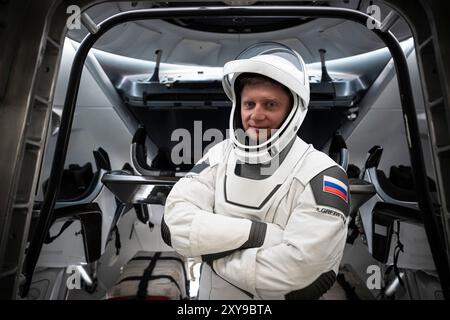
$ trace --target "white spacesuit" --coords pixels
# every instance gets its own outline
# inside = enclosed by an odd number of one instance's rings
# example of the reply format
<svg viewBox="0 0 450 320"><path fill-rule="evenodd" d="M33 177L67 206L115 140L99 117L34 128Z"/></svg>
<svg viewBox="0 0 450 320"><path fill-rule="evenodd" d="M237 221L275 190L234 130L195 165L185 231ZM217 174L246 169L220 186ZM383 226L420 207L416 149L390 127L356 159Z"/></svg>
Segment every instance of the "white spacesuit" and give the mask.
<svg viewBox="0 0 450 320"><path fill-rule="evenodd" d="M167 198L162 226L163 239L180 254L187 257L198 257L209 263L203 263L200 281L199 299L316 299L329 289L335 280L343 253L347 232L347 217L349 210L349 193L346 172L326 155L298 138L296 133L304 119L309 101L309 84L304 62L297 53L283 46L273 47L269 43L248 51L238 59L224 65L223 85L226 93L233 103L230 119L230 138L214 146L194 167L191 172L174 186ZM256 146L247 144L235 134L240 124L240 98L234 82L243 73L258 73L273 79L287 87L293 96L293 105L290 112L279 129L264 142ZM263 170L274 164L275 159L277 164L270 174L262 174Z"/></svg>

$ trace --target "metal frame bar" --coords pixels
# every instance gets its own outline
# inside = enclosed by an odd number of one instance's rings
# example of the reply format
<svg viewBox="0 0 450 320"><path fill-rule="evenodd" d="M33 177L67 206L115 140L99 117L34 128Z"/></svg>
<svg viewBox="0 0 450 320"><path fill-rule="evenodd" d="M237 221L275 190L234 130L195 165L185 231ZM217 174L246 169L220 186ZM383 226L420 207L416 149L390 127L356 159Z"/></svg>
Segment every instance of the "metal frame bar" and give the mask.
<svg viewBox="0 0 450 320"><path fill-rule="evenodd" d="M291 6L281 7L211 7L137 10L120 13L107 19L100 24L96 33L87 35L81 44L77 52L72 67L61 122L60 130L57 141L48 188L43 204L35 235L31 242L25 262L24 271L25 281L21 287L21 297L26 296L29 290L33 273L46 235L50 225L57 196L57 192L61 183L79 87L84 62L89 51L96 41L105 33L113 27L119 24L136 20L207 16L209 17L252 16L271 17L275 16L292 17L304 16L320 18L335 18L348 20L365 25L374 18L353 9ZM434 220L433 215L434 210L432 205L420 139L416 114L406 58L398 41L390 31L384 32L376 28L371 30L387 45L393 58L396 70L402 109L404 117L410 157L419 198L419 203L430 246L445 298L450 298L449 289L450 272L445 249L439 238L438 226Z"/></svg>

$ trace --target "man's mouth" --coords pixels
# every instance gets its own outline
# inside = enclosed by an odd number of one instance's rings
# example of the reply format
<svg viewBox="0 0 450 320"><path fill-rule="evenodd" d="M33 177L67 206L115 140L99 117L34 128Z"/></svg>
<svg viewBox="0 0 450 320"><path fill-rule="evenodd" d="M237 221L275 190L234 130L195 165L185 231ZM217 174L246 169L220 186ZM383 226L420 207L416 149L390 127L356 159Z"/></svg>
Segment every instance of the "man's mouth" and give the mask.
<svg viewBox="0 0 450 320"><path fill-rule="evenodd" d="M250 136L251 137L255 138L258 137L258 140L266 140L271 134L271 129L266 127L250 126L249 126L247 130L247 132Z"/></svg>
<svg viewBox="0 0 450 320"><path fill-rule="evenodd" d="M252 129L257 131L262 130L268 130L268 128L264 127L252 126L247 127L250 129Z"/></svg>

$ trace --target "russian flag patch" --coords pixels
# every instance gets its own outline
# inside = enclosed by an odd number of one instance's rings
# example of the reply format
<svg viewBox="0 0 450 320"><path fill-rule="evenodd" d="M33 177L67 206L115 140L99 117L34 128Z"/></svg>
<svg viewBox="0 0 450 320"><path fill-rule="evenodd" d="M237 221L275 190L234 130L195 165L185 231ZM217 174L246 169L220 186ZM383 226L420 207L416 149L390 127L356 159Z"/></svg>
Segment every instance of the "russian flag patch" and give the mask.
<svg viewBox="0 0 450 320"><path fill-rule="evenodd" d="M328 176L324 175L323 178L323 192L325 192L333 194L339 197L345 201L347 204L348 202L348 188L346 184L335 178Z"/></svg>

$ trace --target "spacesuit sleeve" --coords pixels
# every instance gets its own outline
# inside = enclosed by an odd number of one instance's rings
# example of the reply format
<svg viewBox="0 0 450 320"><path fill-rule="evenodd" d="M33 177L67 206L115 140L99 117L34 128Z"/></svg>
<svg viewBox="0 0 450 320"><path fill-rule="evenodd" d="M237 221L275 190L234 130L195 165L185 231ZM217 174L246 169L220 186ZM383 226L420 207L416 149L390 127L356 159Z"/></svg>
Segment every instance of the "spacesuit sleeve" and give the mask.
<svg viewBox="0 0 450 320"><path fill-rule="evenodd" d="M166 199L165 211L161 227L162 234L164 241L182 255L188 257L202 257L204 261L210 261L229 254L237 249L260 247L264 245L266 234L270 234L270 239L274 238L273 234L277 234L276 229L263 222L252 221L248 219L231 217L214 213L214 203L215 181L217 166L211 166L207 154L192 170L188 175L177 182ZM280 229L279 233L280 240L282 231Z"/></svg>
<svg viewBox="0 0 450 320"><path fill-rule="evenodd" d="M287 299L299 297L307 298L313 294L317 297L323 294L322 288L328 289L335 280L345 244L347 232L347 216L349 211L348 194L348 181L345 172L338 167L332 167L322 172L311 180L306 186L302 186L300 182L296 181L299 194L283 233L282 243L266 248L255 248L238 251L226 257L214 261L213 268L217 274L234 285L258 297L267 298L278 298L283 295ZM306 291L310 292L305 296Z"/></svg>

